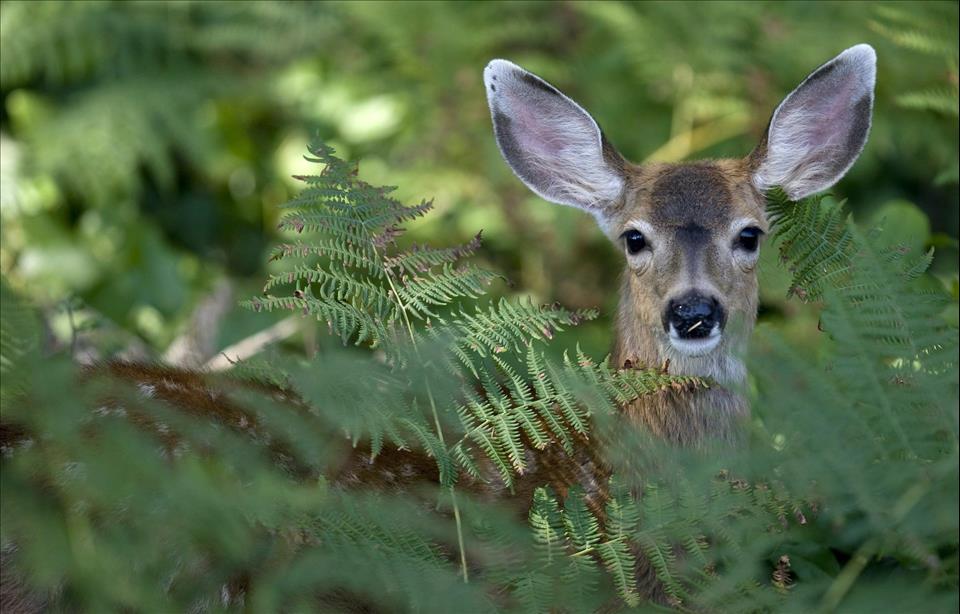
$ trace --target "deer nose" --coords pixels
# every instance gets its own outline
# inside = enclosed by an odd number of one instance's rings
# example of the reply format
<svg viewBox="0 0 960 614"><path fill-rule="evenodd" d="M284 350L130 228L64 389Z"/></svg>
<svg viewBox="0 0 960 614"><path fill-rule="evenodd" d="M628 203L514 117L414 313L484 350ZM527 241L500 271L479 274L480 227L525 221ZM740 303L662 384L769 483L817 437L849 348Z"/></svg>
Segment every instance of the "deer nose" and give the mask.
<svg viewBox="0 0 960 614"><path fill-rule="evenodd" d="M669 330L671 326L679 337L685 339L698 339L708 337L717 325L722 326L724 322L724 312L719 302L714 298L705 296L695 293L691 293L676 299L670 300L664 320L665 328Z"/></svg>

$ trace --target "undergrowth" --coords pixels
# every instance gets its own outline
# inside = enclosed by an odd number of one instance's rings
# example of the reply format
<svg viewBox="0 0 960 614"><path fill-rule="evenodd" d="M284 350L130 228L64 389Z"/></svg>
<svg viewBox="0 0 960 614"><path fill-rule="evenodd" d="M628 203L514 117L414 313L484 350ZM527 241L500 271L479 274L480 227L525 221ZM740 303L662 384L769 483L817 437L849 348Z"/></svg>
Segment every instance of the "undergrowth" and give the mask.
<svg viewBox="0 0 960 614"><path fill-rule="evenodd" d="M931 257L878 246L883 229L860 230L829 197L791 203L778 191L769 196L781 258L793 274L792 295L822 304L823 351L813 358L794 351L772 330L759 330L749 361L754 412L750 446L740 449L674 450L623 424L617 407L665 389L692 396L713 383L670 373L660 365L616 366L571 347L560 362L547 357L548 344L564 343L562 332L596 313L483 296L499 276L468 261L482 241L443 247L404 245L404 224L431 211L429 201L408 207L358 178L356 166L337 159L327 145L314 143L308 159L318 166L300 194L284 206L283 242L271 255L285 264L245 306L319 320L344 345L308 358L286 354L241 363L226 377L161 370L150 366L79 368L66 356L43 354L38 319L4 284L2 317L3 543L36 600L83 610L370 609L422 611L607 611L648 606L651 592L678 609L731 611L869 611L921 604L930 611L957 609L957 332L940 317L950 298L923 276ZM536 471L541 458L581 460L585 447L601 455L610 476L559 491ZM345 473L344 458L362 456Z"/></svg>

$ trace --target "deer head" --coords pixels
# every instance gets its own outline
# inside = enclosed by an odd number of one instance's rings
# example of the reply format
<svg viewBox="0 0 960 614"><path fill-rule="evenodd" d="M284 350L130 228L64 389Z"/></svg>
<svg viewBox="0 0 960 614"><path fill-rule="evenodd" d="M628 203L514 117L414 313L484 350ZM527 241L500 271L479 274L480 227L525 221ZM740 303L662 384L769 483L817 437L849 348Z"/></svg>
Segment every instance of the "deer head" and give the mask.
<svg viewBox="0 0 960 614"><path fill-rule="evenodd" d="M735 356L745 343L755 323L758 298L756 266L763 236L768 230L763 191L778 185L794 200L831 187L847 172L862 150L870 128L875 77L875 51L865 43L846 50L810 74L774 111L763 139L746 158L671 164L633 164L624 159L606 138L594 119L578 104L540 78L507 61L493 59L483 73L497 143L510 168L533 191L549 201L581 208L594 216L603 232L623 253L625 265L614 360L659 364L668 359L676 372L711 377L728 384L743 379L743 366Z"/></svg>

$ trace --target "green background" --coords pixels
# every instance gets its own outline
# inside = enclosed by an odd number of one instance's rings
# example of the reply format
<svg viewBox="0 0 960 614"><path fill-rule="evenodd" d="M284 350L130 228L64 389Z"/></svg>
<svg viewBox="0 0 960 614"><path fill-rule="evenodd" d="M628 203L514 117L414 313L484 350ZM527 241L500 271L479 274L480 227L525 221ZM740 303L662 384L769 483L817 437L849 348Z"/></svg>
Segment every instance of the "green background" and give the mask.
<svg viewBox="0 0 960 614"><path fill-rule="evenodd" d="M835 189L865 227L883 223L911 251L937 248L929 283L945 284L957 296L957 3L662 2L458 3L30 3L2 3L0 59L3 230L0 269L15 289L33 298L49 317L51 344L74 344L91 355L162 357L179 335L188 334L197 307L220 288L229 299L204 357L271 325L273 316L243 312L235 301L259 293L278 216L276 207L299 190L291 175L307 170L301 156L313 134L335 146L340 157L361 160L361 176L374 184L397 185L405 203L433 197L437 211L409 226L413 240L440 246L466 241L482 228L485 243L477 258L509 279L492 291L575 308L599 307L601 318L568 334L595 356L608 349L622 258L583 212L542 202L513 177L495 146L481 80L482 67L492 58L505 57L552 81L592 113L615 145L631 160L676 160L746 155L759 139L773 107L814 68L850 45L869 42L878 53L877 99L872 133L863 155ZM799 346L816 346L817 306L787 299L788 278L769 243L761 259L762 320L775 325ZM290 343L312 348L329 341L308 327ZM956 301L946 317L956 323Z"/></svg>

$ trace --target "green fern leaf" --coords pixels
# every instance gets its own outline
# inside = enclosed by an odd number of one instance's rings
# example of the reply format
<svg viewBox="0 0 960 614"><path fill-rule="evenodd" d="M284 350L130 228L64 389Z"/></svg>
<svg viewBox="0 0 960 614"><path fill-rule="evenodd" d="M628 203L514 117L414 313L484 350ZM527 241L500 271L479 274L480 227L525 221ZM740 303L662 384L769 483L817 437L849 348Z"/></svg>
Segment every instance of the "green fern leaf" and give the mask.
<svg viewBox="0 0 960 614"><path fill-rule="evenodd" d="M563 515L564 524L568 538L575 549L579 551L590 549L598 543L601 539L598 521L588 509L582 490L576 487L570 489L565 500Z"/></svg>

